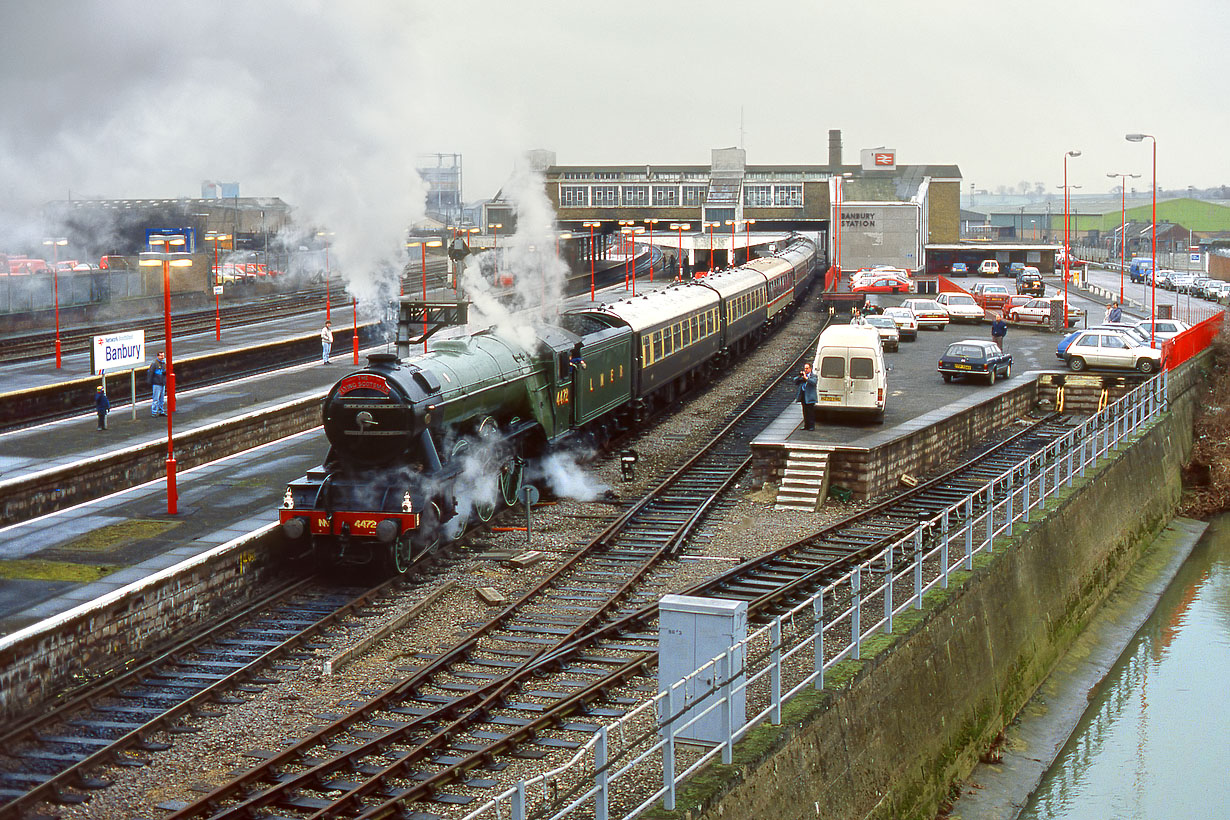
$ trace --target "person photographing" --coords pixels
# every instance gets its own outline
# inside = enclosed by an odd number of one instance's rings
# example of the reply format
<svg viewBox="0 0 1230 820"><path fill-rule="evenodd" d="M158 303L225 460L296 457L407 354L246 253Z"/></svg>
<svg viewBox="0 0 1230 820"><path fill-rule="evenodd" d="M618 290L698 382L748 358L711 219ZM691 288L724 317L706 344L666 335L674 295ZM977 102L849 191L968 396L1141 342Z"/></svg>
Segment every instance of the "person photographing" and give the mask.
<svg viewBox="0 0 1230 820"><path fill-rule="evenodd" d="M794 382L798 387L796 400L801 403L804 429L809 431L814 429L815 411L815 406L818 400L817 383L817 378L810 363L805 363L799 375L794 378Z"/></svg>

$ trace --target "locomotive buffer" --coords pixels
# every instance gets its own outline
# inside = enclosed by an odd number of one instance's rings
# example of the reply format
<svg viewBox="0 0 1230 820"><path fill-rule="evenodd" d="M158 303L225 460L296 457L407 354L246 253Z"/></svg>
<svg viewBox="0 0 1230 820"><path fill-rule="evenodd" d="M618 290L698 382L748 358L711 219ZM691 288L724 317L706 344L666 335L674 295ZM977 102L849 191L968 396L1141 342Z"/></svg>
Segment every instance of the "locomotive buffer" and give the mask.
<svg viewBox="0 0 1230 820"><path fill-rule="evenodd" d="M403 297L400 301L397 328L396 351L399 358L407 358L410 354L410 347L424 342L441 329L452 326L464 326L468 321L469 300L436 300L412 299Z"/></svg>

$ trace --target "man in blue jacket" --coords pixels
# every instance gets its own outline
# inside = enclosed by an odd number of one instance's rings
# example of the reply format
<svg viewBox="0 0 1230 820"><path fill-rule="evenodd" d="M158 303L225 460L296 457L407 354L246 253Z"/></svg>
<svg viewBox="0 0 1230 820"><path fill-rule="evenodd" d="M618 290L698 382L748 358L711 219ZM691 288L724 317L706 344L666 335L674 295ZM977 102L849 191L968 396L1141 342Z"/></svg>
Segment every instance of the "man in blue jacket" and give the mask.
<svg viewBox="0 0 1230 820"><path fill-rule="evenodd" d="M817 378L810 363L805 363L801 374L793 380L798 386L797 400L801 403L804 426L804 430L814 430L815 406L818 400L817 383Z"/></svg>
<svg viewBox="0 0 1230 820"><path fill-rule="evenodd" d="M148 371L148 380L152 390L151 411L152 416L166 415L166 394L167 372L165 354L160 351Z"/></svg>

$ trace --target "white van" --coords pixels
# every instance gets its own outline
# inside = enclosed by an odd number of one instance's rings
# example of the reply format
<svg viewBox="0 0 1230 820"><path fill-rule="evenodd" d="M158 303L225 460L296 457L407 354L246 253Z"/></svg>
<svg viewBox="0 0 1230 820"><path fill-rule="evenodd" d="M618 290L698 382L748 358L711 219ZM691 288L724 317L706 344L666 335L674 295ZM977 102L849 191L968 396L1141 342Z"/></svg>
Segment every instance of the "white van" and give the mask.
<svg viewBox="0 0 1230 820"><path fill-rule="evenodd" d="M887 392L885 360L876 328L863 325L834 325L826 329L820 336L813 365L817 378L817 409L821 415L827 411L836 412L868 413L874 415L877 421L883 422Z"/></svg>
<svg viewBox="0 0 1230 820"><path fill-rule="evenodd" d="M979 275L984 276L999 276L1000 272L999 261L992 259L982 260L979 266L978 271Z"/></svg>

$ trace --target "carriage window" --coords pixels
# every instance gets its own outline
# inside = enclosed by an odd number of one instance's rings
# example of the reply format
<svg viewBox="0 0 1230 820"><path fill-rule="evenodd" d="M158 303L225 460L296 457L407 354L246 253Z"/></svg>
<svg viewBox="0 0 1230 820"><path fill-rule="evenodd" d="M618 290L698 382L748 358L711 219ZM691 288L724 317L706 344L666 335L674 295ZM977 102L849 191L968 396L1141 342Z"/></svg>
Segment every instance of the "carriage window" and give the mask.
<svg viewBox="0 0 1230 820"><path fill-rule="evenodd" d="M653 334L653 358L655 361L659 359L663 356L663 344L661 330Z"/></svg>
<svg viewBox="0 0 1230 820"><path fill-rule="evenodd" d="M682 346L682 332L680 323L674 326L674 350L680 350Z"/></svg>

